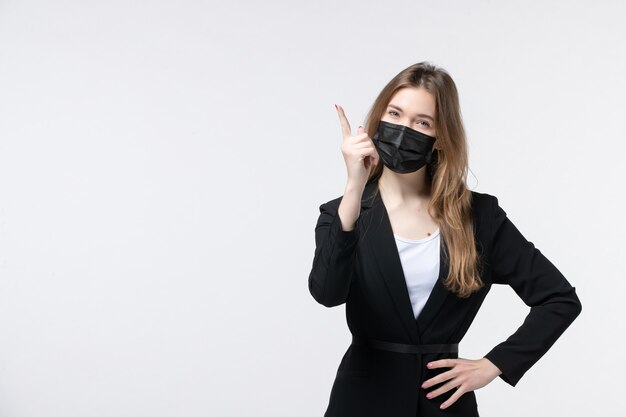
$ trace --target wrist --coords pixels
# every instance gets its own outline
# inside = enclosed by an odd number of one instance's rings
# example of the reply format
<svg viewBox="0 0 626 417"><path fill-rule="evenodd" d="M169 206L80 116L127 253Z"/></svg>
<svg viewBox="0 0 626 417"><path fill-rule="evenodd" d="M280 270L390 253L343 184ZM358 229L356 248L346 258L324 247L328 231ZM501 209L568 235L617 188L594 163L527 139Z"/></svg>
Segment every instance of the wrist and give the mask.
<svg viewBox="0 0 626 417"><path fill-rule="evenodd" d="M348 181L345 188L344 193L345 194L351 194L353 193L358 194L362 194L365 188L365 184L360 183L352 181Z"/></svg>
<svg viewBox="0 0 626 417"><path fill-rule="evenodd" d="M492 362L488 359L484 357L481 359L483 359L491 371L494 376L495 377L496 377L502 374L502 371Z"/></svg>

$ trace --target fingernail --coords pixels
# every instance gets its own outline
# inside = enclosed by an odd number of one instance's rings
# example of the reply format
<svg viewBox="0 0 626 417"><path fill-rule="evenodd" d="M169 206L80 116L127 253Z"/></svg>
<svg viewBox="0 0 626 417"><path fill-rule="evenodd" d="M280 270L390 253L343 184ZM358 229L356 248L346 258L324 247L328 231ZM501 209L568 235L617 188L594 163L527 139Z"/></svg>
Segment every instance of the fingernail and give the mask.
<svg viewBox="0 0 626 417"><path fill-rule="evenodd" d="M338 109L338 108L337 104L334 104L336 109Z"/></svg>

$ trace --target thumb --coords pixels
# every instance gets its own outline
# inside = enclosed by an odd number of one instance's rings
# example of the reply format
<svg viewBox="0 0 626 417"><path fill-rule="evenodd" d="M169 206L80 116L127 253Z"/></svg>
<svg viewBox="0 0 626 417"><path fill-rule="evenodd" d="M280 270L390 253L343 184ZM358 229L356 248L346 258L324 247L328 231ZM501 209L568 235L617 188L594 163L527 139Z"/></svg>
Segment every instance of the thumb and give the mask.
<svg viewBox="0 0 626 417"><path fill-rule="evenodd" d="M365 128L364 130L363 126L358 126L357 132L358 134L365 133Z"/></svg>

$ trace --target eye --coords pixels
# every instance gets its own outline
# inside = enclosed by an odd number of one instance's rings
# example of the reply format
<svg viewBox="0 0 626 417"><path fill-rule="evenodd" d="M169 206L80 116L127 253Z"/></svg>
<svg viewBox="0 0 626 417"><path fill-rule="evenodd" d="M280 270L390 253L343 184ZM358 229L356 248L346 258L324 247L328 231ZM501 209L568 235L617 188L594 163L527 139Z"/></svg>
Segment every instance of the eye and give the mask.
<svg viewBox="0 0 626 417"><path fill-rule="evenodd" d="M398 113L397 112L392 110L393 111L389 111L388 114L393 115L395 114L393 114L394 112L397 116Z"/></svg>
<svg viewBox="0 0 626 417"><path fill-rule="evenodd" d="M419 123L417 124L421 123L425 124L422 126L429 128L432 126L427 122L425 121L416 122Z"/></svg>

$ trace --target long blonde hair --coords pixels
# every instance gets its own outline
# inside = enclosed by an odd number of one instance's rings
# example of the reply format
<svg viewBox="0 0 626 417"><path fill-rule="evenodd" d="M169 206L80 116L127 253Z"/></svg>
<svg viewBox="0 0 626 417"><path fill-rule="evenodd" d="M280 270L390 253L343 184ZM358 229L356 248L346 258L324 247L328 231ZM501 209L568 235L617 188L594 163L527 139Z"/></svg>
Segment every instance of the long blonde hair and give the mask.
<svg viewBox="0 0 626 417"><path fill-rule="evenodd" d="M444 254L449 260L449 272L443 284L460 298L467 298L484 285L481 279L482 271L482 261L476 249L472 219L471 192L467 187L468 155L466 136L462 121L457 88L447 71L428 62L421 62L410 66L396 75L381 91L367 114L364 127L369 136L373 137L392 97L398 90L407 87L422 87L432 94L436 101L435 120L435 128L438 148L433 151L433 159L427 167L427 176L431 182L431 199L429 205L429 211L440 227L440 234L448 249ZM368 179L368 183L379 179L383 171L383 164L379 163L372 170Z"/></svg>

